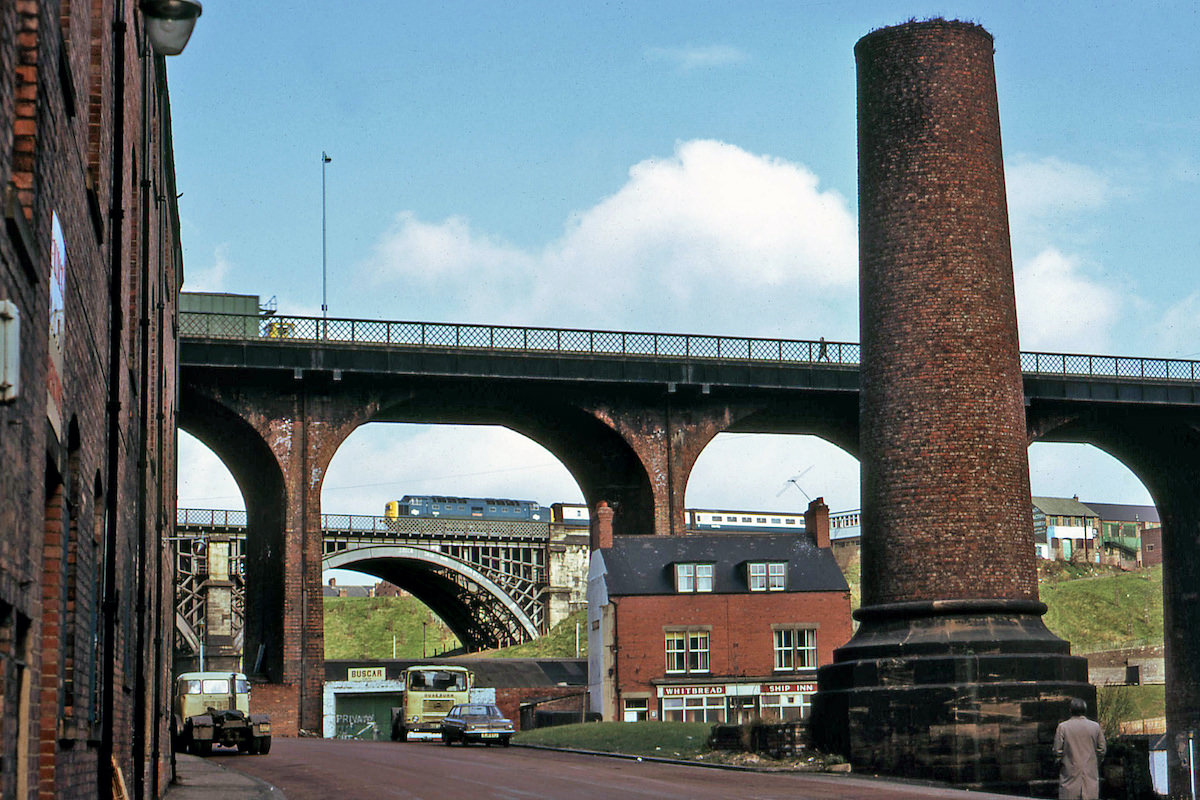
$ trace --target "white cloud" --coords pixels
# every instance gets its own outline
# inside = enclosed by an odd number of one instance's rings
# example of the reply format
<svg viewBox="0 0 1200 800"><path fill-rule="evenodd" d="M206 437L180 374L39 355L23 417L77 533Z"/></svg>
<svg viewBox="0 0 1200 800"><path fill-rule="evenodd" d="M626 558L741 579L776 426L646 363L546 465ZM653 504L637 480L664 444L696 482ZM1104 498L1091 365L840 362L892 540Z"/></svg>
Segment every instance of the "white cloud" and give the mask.
<svg viewBox="0 0 1200 800"><path fill-rule="evenodd" d="M738 48L726 45L704 46L652 47L645 49L646 58L673 63L678 70L685 72L701 69L731 65L747 60L747 55Z"/></svg>
<svg viewBox="0 0 1200 800"><path fill-rule="evenodd" d="M1047 224L1065 217L1079 215L1106 205L1114 195L1114 186L1108 178L1092 168L1051 157L1035 160L1019 159L1012 165L1006 167L1006 179L1010 216L1014 225L1036 223Z"/></svg>
<svg viewBox="0 0 1200 800"><path fill-rule="evenodd" d="M628 181L616 193L569 219L561 237L535 253L501 243L472 231L466 221L454 218L435 225L401 213L365 268L379 292L405 292L417 286L422 298L450 298L455 318L585 327L614 327L808 338L854 338L857 330L857 246L855 221L843 196L820 188L818 178L804 166L753 154L721 142L702 140L680 143L672 157L649 159L631 167Z"/></svg>
<svg viewBox="0 0 1200 800"><path fill-rule="evenodd" d="M1015 280L1021 349L1097 353L1109 352L1111 328L1118 322L1122 299L1115 289L1082 273L1079 260L1050 247L1015 269Z"/></svg>
<svg viewBox="0 0 1200 800"><path fill-rule="evenodd" d="M185 282L184 291L193 292L220 292L227 291L226 280L232 270L233 266L228 257L229 246L224 244L216 247L211 265L202 269L194 269L189 265L184 274Z"/></svg>

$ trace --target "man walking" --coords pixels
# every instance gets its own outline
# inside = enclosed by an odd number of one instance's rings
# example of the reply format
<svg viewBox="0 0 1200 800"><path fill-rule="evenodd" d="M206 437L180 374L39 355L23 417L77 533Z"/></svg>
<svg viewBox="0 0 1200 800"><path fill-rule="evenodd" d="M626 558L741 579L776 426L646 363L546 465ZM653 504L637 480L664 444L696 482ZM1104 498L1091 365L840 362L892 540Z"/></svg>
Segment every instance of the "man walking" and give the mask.
<svg viewBox="0 0 1200 800"><path fill-rule="evenodd" d="M1106 742L1100 725L1086 717L1087 708L1086 701L1075 697L1070 704L1071 718L1059 724L1054 738L1053 751L1060 768L1059 787L1059 798L1078 798L1082 800L1099 800L1099 763L1106 751Z"/></svg>

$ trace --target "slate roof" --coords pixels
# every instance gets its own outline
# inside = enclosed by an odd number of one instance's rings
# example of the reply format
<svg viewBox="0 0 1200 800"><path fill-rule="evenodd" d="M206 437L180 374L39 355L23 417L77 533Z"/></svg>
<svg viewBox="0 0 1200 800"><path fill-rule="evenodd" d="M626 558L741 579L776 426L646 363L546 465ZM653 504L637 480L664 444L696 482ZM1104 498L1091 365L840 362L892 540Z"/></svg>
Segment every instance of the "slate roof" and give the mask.
<svg viewBox="0 0 1200 800"><path fill-rule="evenodd" d="M1088 506L1073 498L1043 497L1033 496L1032 503L1048 515L1057 516L1088 517L1096 517L1097 513Z"/></svg>
<svg viewBox="0 0 1200 800"><path fill-rule="evenodd" d="M680 562L714 563L714 594L748 594L744 562L787 562L787 592L848 591L848 585L830 550L818 548L808 536L791 534L763 534L727 533L708 534L625 536L614 537L613 546L603 552L608 596L655 595L675 594L673 564Z"/></svg>
<svg viewBox="0 0 1200 800"><path fill-rule="evenodd" d="M1142 522L1159 523L1160 519L1156 506L1150 505L1112 504L1087 502L1086 505L1098 515L1102 521L1123 522Z"/></svg>

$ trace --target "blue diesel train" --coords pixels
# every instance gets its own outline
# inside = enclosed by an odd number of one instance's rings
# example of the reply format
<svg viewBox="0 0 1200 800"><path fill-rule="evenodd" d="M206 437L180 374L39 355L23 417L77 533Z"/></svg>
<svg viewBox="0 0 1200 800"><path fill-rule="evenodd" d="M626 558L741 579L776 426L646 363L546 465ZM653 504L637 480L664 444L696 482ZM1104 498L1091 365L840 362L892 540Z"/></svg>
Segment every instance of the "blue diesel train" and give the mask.
<svg viewBox="0 0 1200 800"><path fill-rule="evenodd" d="M572 527L588 527L590 520L589 508L580 504L558 503L545 507L534 501L488 498L468 498L448 496L406 496L400 500L387 502L384 516L394 520L402 517L551 522ZM695 531L713 532L728 531L734 532L793 533L805 531L804 514L773 512L688 509L685 513L687 529Z"/></svg>
<svg viewBox="0 0 1200 800"><path fill-rule="evenodd" d="M496 520L503 521L550 521L550 510L533 501L492 498L468 498L448 496L405 496L400 501L389 501L385 507L385 518L396 519L403 517Z"/></svg>

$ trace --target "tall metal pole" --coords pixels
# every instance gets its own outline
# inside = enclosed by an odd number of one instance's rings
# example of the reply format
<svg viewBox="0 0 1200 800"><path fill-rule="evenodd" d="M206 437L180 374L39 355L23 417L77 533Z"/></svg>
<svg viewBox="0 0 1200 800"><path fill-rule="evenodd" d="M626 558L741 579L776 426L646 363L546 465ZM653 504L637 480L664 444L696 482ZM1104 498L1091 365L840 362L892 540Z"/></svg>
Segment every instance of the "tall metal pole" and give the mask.
<svg viewBox="0 0 1200 800"><path fill-rule="evenodd" d="M322 156L322 307L322 337L324 339L327 326L327 283L326 276L327 272L326 247L326 166L332 160L324 150Z"/></svg>

